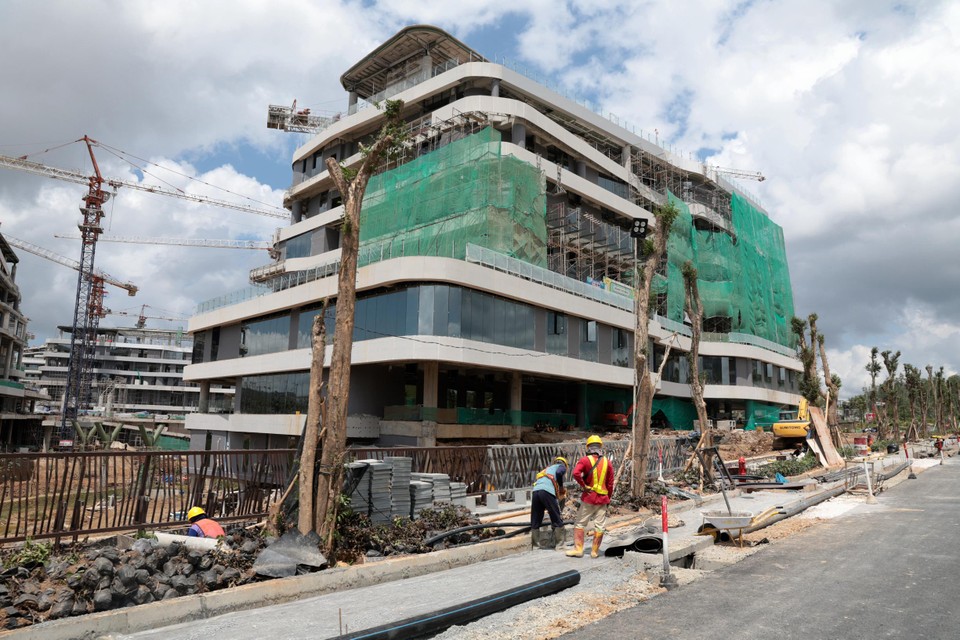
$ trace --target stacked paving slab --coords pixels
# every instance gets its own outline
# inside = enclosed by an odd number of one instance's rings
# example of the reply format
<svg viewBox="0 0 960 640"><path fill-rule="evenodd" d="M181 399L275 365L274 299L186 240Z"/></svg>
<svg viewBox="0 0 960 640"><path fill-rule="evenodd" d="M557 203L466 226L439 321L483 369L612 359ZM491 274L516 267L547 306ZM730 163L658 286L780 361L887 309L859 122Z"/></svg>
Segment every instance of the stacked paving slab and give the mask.
<svg viewBox="0 0 960 640"><path fill-rule="evenodd" d="M435 473L411 473L412 459L404 457L389 457L382 460L370 459L358 460L347 465L351 470L366 468L362 478L350 496L351 506L355 511L368 514L374 524L390 522L393 517L402 516L415 517L417 513L438 503L453 503L462 505L466 503L466 483L451 482L447 474Z"/></svg>

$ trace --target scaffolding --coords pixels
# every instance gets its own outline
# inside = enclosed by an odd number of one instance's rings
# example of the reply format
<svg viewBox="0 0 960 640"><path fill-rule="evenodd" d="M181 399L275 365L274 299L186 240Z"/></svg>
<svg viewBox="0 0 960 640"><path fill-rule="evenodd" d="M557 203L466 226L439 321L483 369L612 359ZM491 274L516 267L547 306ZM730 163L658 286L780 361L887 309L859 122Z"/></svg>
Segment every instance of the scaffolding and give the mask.
<svg viewBox="0 0 960 640"><path fill-rule="evenodd" d="M573 206L566 202L557 202L549 206L547 217L547 262L550 270L581 281L603 283L605 278L632 285L635 275L634 243L628 230L616 224L601 219L599 212L593 213L583 207Z"/></svg>

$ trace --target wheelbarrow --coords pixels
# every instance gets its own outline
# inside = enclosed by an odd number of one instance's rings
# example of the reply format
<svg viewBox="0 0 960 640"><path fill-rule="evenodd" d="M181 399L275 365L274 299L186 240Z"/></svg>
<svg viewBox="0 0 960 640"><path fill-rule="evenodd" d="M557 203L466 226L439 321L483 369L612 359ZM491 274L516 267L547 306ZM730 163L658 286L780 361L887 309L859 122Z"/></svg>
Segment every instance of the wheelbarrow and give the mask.
<svg viewBox="0 0 960 640"><path fill-rule="evenodd" d="M698 532L703 535L713 535L716 539L718 532L725 531L732 537L732 532L737 532L740 547L743 547L743 529L750 527L754 520L756 514L749 512L716 510L716 511L702 511L703 523Z"/></svg>

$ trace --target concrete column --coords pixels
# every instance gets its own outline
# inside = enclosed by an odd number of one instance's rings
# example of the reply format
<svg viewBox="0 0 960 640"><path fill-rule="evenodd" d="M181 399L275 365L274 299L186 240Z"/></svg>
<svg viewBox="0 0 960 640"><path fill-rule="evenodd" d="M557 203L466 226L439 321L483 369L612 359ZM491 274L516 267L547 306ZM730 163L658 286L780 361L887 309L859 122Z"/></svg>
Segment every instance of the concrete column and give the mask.
<svg viewBox="0 0 960 640"><path fill-rule="evenodd" d="M358 102L358 95L356 91L350 91L348 95L348 107L354 107Z"/></svg>
<svg viewBox="0 0 960 640"><path fill-rule="evenodd" d="M586 178L586 169L587 171L586 163L582 160L576 160L575 167L576 173L579 177Z"/></svg>
<svg viewBox="0 0 960 640"><path fill-rule="evenodd" d="M204 414L209 413L209 405L210 385L210 381L204 381L200 383L198 407L198 412Z"/></svg>
<svg viewBox="0 0 960 640"><path fill-rule="evenodd" d="M423 404L424 408L429 408L436 409L438 405L438 387L439 363L435 361L424 363L423 394Z"/></svg>
<svg viewBox="0 0 960 640"><path fill-rule="evenodd" d="M500 79L493 79L491 82L491 97L500 97Z"/></svg>
<svg viewBox="0 0 960 640"><path fill-rule="evenodd" d="M421 434L417 442L417 446L426 447L435 446L437 430L436 414L438 403L438 390L439 362L433 361L424 363L423 384L423 419L421 423Z"/></svg>
<svg viewBox="0 0 960 640"><path fill-rule="evenodd" d="M525 149L526 131L525 123L518 122L513 124L511 134L513 143L521 148Z"/></svg>
<svg viewBox="0 0 960 640"><path fill-rule="evenodd" d="M631 168L631 145L625 145L622 149L622 163L624 167L629 171Z"/></svg>
<svg viewBox="0 0 960 640"><path fill-rule="evenodd" d="M511 425L521 425L522 395L522 376L520 372L513 372L510 384L510 402L509 406L511 413Z"/></svg>
<svg viewBox="0 0 960 640"><path fill-rule="evenodd" d="M53 433L54 426L52 424L48 425L44 425L43 429L42 452L46 453L46 452L50 451L50 445Z"/></svg>

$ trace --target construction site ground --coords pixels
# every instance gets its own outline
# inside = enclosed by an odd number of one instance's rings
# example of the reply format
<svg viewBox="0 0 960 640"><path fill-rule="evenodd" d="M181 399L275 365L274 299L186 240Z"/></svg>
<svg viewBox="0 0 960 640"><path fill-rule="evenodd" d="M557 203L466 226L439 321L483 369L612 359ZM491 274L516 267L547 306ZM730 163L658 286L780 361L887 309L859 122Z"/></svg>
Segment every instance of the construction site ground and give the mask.
<svg viewBox="0 0 960 640"><path fill-rule="evenodd" d="M264 636L333 638L342 633L425 614L556 574L571 568L582 572L579 585L447 631L441 638L552 638L659 594L660 555L628 553L622 558L568 558L559 551L530 550L527 536L379 562L233 589L38 625L11 633L18 638L190 638L215 634L221 637L251 638ZM726 509L719 494L698 506L689 500L671 505L670 556L676 565L673 571L681 585L715 569L726 566L762 548L762 542L773 542L864 501L865 494L847 494L814 508L806 517L793 517L744 537L744 547L728 542L715 545L712 537L695 535L704 521L702 511ZM801 500L812 504L831 484L811 485L807 491L765 491L730 495L731 510L759 513L772 509L787 511ZM614 518L605 542L638 531L644 523L659 523L659 516L633 513ZM868 463L893 471L905 465L902 453L875 457ZM934 458L914 461L915 471L940 462ZM906 478L906 471L886 481L888 486Z"/></svg>

